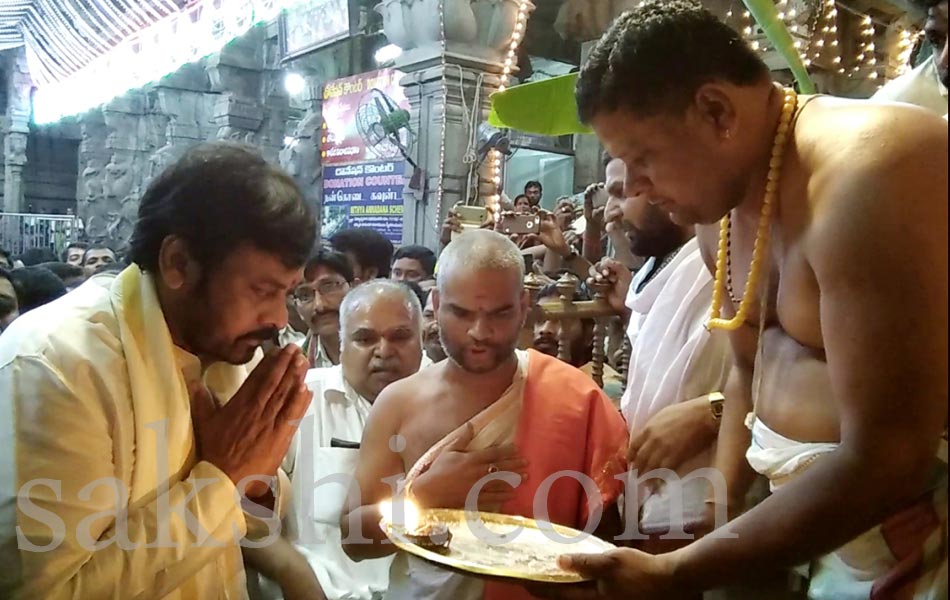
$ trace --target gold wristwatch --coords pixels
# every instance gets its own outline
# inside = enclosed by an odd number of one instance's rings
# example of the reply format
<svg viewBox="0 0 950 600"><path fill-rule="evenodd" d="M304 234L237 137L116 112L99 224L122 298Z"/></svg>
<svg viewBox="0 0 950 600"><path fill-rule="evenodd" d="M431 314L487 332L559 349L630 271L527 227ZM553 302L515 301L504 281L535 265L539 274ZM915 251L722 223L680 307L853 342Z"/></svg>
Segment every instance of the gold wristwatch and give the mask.
<svg viewBox="0 0 950 600"><path fill-rule="evenodd" d="M725 398L721 392L714 392L707 395L707 398L709 402L711 413L715 421L721 421Z"/></svg>

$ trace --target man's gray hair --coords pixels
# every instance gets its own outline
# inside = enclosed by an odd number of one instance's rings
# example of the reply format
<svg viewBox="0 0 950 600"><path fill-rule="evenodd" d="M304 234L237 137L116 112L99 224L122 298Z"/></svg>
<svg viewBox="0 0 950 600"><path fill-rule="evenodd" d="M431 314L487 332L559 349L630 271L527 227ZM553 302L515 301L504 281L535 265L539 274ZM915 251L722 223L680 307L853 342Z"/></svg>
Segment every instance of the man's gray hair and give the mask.
<svg viewBox="0 0 950 600"><path fill-rule="evenodd" d="M481 269L496 270L513 270L517 272L519 281L523 281L525 265L524 258L518 247L508 238L498 233L485 229L466 231L455 238L444 250L439 258L437 281L438 288L442 290L447 276L461 267L477 270Z"/></svg>
<svg viewBox="0 0 950 600"><path fill-rule="evenodd" d="M382 279L375 279L351 289L343 299L340 309L341 343L347 334L347 324L351 313L359 306L372 304L378 299L384 297L394 297L402 301L409 312L411 318L418 326L421 336L422 320L422 309L418 297L409 286L397 281Z"/></svg>

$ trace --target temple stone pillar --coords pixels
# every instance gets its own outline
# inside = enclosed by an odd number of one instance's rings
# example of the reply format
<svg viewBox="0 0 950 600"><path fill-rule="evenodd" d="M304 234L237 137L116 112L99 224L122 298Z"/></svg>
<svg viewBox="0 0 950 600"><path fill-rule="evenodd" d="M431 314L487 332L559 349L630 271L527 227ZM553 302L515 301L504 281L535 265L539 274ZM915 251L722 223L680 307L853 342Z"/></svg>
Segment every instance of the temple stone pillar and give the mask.
<svg viewBox="0 0 950 600"><path fill-rule="evenodd" d="M29 129L31 79L29 75L24 52L21 48L8 62L8 75L6 85L7 89L8 103L5 119L5 134L3 142L4 156L3 209L6 212L24 212L27 208L24 204L24 187L23 170L27 161L27 148Z"/></svg>
<svg viewBox="0 0 950 600"><path fill-rule="evenodd" d="M279 153L279 163L294 179L302 191L318 223L322 223L322 196L323 192L322 169L320 157L320 134L322 122L321 101L316 100L297 124L288 142Z"/></svg>
<svg viewBox="0 0 950 600"><path fill-rule="evenodd" d="M27 147L28 131L18 130L11 127L7 132L4 139L4 176L3 197L4 201L3 208L4 212L16 213L25 211L24 200L23 170L27 162L26 151Z"/></svg>
<svg viewBox="0 0 950 600"><path fill-rule="evenodd" d="M110 162L111 154L106 147L107 138L109 134L101 109L94 109L78 117L81 135L78 155L77 202L77 213L84 225L84 236L93 239L105 239L108 222L104 207L103 179L105 174L105 166Z"/></svg>
<svg viewBox="0 0 950 600"><path fill-rule="evenodd" d="M150 125L154 139L152 145L162 142L151 151L146 169L143 191L147 188L148 183L179 158L187 148L202 141L216 133L211 117L216 96L207 93L210 88L208 75L202 65L192 64L183 67L173 74L162 79L151 93L150 111L162 117L153 119ZM165 123L164 132L160 133L156 130Z"/></svg>
<svg viewBox="0 0 950 600"><path fill-rule="evenodd" d="M219 52L208 58L206 68L212 91L220 94L214 103L212 121L217 128L214 138L220 140L229 140L256 145L258 131L264 119L264 109L262 95L265 61L265 43L263 29L257 28L226 46Z"/></svg>
<svg viewBox="0 0 950 600"><path fill-rule="evenodd" d="M404 243L415 243L437 248L442 222L448 209L459 202L484 204L485 197L494 191L493 184L486 179L484 166L478 172L470 160L475 148L467 148L472 129L485 120L490 103L488 96L499 87L504 61L504 54L515 26L519 4L517 0L413 0L386 0L377 7L384 20L384 30L390 42L405 50L394 66L406 74L402 82L411 106L411 127L417 135L416 144L410 151L413 159L420 167L422 177L411 178L404 193L405 204L403 234Z"/></svg>

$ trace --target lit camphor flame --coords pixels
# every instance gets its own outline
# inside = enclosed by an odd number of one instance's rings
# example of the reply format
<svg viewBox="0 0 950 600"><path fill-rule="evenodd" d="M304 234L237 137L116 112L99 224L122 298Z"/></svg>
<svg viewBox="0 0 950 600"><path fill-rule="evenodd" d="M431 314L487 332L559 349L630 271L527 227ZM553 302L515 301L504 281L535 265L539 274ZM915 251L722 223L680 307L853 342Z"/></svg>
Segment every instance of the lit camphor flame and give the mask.
<svg viewBox="0 0 950 600"><path fill-rule="evenodd" d="M377 505L384 522L397 527L401 527L410 534L417 531L420 525L420 512L418 506L409 498L401 497L394 502L392 498L382 501Z"/></svg>

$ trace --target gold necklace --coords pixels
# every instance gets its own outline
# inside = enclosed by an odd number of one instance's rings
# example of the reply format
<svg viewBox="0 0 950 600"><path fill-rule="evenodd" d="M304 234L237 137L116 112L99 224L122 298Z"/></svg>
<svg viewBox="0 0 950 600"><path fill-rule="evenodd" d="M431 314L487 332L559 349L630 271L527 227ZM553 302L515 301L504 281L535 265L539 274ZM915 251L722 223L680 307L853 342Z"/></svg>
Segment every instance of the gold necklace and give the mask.
<svg viewBox="0 0 950 600"><path fill-rule="evenodd" d="M788 138L789 129L797 107L797 93L792 89L786 88L784 92L784 104L772 148L764 197L750 264L750 268L743 295L734 318L727 320L720 317L726 278L731 279L730 241L731 227L731 211L721 219L715 278L710 316L706 326L708 330L719 329L730 331L738 329L746 320L755 298L761 271L761 264L768 247L770 234L770 225L774 201L778 194L782 165Z"/></svg>

